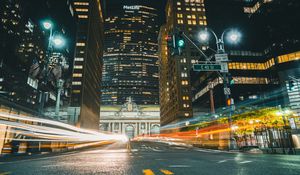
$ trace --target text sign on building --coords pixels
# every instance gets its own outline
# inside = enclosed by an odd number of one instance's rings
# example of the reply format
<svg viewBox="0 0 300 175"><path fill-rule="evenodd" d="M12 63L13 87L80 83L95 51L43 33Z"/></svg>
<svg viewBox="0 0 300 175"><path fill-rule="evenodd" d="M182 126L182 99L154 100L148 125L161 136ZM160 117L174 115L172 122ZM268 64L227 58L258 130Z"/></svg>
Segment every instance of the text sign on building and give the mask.
<svg viewBox="0 0 300 175"><path fill-rule="evenodd" d="M215 58L216 62L228 62L228 54L215 54Z"/></svg>
<svg viewBox="0 0 300 175"><path fill-rule="evenodd" d="M140 8L141 7L137 5L133 6L129 6L125 5L123 7L124 10L139 10Z"/></svg>
<svg viewBox="0 0 300 175"><path fill-rule="evenodd" d="M221 71L221 65L219 64L194 64L193 66L193 70L196 71Z"/></svg>

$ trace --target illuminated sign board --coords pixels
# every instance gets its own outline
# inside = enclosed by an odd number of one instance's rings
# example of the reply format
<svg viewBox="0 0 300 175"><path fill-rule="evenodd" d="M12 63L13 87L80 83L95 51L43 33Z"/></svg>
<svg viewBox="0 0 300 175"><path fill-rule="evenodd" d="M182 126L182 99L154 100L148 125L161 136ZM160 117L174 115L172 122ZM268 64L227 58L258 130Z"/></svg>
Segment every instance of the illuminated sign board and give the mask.
<svg viewBox="0 0 300 175"><path fill-rule="evenodd" d="M129 6L125 5L124 4L123 9L128 10L139 10L140 6L137 5L133 6Z"/></svg>

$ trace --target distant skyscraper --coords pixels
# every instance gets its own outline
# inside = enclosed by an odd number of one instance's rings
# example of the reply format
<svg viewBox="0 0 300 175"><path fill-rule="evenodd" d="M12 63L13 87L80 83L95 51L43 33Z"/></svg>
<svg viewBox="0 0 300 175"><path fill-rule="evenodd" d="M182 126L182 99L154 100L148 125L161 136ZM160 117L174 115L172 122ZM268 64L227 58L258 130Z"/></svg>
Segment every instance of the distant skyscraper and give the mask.
<svg viewBox="0 0 300 175"><path fill-rule="evenodd" d="M105 20L105 49L103 61L104 65L103 69L102 84L102 104L124 104L129 96L138 104L158 104L158 72L157 39L159 28L158 12L156 8L151 7L144 2L140 2L135 4L129 3L119 2L114 5L106 6L107 16ZM106 2L109 5L109 1Z"/></svg>
<svg viewBox="0 0 300 175"><path fill-rule="evenodd" d="M166 11L167 19L166 25L161 28L160 33L159 42L160 76L160 98L161 125L166 125L170 123L193 117L192 108L192 99L191 92L190 73L191 67L195 60L198 60L201 56L194 46L190 45L186 40L186 46L181 56L171 55L166 46L166 37L169 33L171 35L179 32L179 30L184 32L185 34L193 39L197 36L197 31L199 31L199 27L205 27L207 24L204 4L204 0L168 0ZM203 50L207 48L204 45Z"/></svg>
<svg viewBox="0 0 300 175"><path fill-rule="evenodd" d="M72 89L71 106L74 107L72 112L75 117L72 122L79 127L99 130L100 101L100 88L103 47L103 20L100 0L74 0L73 4L74 6L75 12L78 18L75 55L73 69Z"/></svg>

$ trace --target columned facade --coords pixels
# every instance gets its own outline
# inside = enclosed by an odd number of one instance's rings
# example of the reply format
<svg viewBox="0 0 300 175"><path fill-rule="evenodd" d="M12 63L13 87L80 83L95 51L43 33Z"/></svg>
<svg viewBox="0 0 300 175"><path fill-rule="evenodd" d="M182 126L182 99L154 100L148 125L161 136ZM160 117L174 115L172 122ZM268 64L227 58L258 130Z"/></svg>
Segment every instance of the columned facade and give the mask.
<svg viewBox="0 0 300 175"><path fill-rule="evenodd" d="M113 106L102 106L100 112L101 117L100 122L100 130L120 134L124 134L131 138L138 136L146 135L150 135L159 133L160 124L159 111L159 106L153 105L142 105L138 106L137 104L133 102L131 98L128 98L127 102L121 106L117 105Z"/></svg>

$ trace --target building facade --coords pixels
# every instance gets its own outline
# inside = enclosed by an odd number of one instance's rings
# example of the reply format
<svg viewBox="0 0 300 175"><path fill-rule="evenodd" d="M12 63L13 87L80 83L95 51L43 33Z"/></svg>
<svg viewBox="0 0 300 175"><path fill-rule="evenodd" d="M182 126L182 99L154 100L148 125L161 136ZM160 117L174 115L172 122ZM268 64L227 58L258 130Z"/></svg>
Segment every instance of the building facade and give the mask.
<svg viewBox="0 0 300 175"><path fill-rule="evenodd" d="M100 99L100 88L102 68L103 42L103 21L101 5L99 0L77 0L73 2L74 8L74 12L78 19L76 41L75 56L73 66L72 81L71 104L69 111L71 117L69 121L79 127L98 130L99 129Z"/></svg>
<svg viewBox="0 0 300 175"><path fill-rule="evenodd" d="M241 12L236 14L252 25L247 26L249 33L244 33L245 37L242 38L242 43L240 48L233 48L227 45L227 51L230 61L228 64L230 74L234 82L231 86L231 96L237 104L260 107L267 106L277 106L279 105L290 108L299 113L300 99L299 92L299 58L300 36L294 21L300 20L300 16L295 10L300 6L299 2L292 0L285 1L283 0L272 1L260 0L253 1L241 1ZM216 108L220 108L225 106L225 98L223 90L223 80L215 74L208 73L204 74L194 72L192 84L193 86L193 107L199 112L210 112L210 103L212 100ZM211 98L209 92L211 88L215 98ZM230 18L224 23L230 23ZM278 20L283 22L278 26ZM213 87L208 86L211 82ZM259 43L256 38L260 38Z"/></svg>
<svg viewBox="0 0 300 175"><path fill-rule="evenodd" d="M69 1L65 0L60 2L49 0L43 0L37 5L34 0L22 1L17 0L9 1L4 0L0 7L1 9L0 15L1 23L0 31L1 43L0 49L1 71L0 79L1 99L9 106L30 112L37 116L37 111L40 111L42 102L41 97L42 92L47 92L47 97L44 102L46 108L55 104L57 94L56 87L56 82L57 78L67 78L62 76L61 67L56 64L58 59L64 61L64 65L68 65L72 54L72 36L75 23L70 11L69 5ZM47 47L49 40L49 31L42 29L42 21L46 19L52 21L54 25L53 32L62 35L68 39L68 48L60 49L53 48L50 53ZM48 60L52 71L45 77L46 63ZM64 16L57 19L53 11L59 11L58 15ZM62 95L64 100L66 96ZM42 115L41 111L38 115Z"/></svg>
<svg viewBox="0 0 300 175"><path fill-rule="evenodd" d="M197 49L186 40L184 49L181 55L172 55L170 49L166 49L166 36L175 34L180 31L185 33L190 38L195 41L197 36L198 29L206 26L207 25L204 0L168 0L166 8L166 25L161 28L159 40L160 70L160 82L161 112L161 124L166 125L183 119L187 119L193 117L192 108L192 99L190 75L192 64L202 56ZM205 45L199 44L199 47L204 50L206 49Z"/></svg>
<svg viewBox="0 0 300 175"><path fill-rule="evenodd" d="M121 134L126 134L129 138L133 138L137 136L149 135L154 134L159 134L160 126L160 122L159 109L158 105L138 105L133 101L130 96L125 104L121 105L105 105L101 106L101 110L100 113L101 117L100 122L100 131L106 131Z"/></svg>
<svg viewBox="0 0 300 175"><path fill-rule="evenodd" d="M108 6L106 10L107 14L105 21L105 50L103 60L102 92L102 103L106 105L122 105L130 95L133 98L137 104L158 104L158 70L157 39L159 28L158 13L157 9L147 5L152 3L126 1L122 2L118 1L117 4Z"/></svg>

